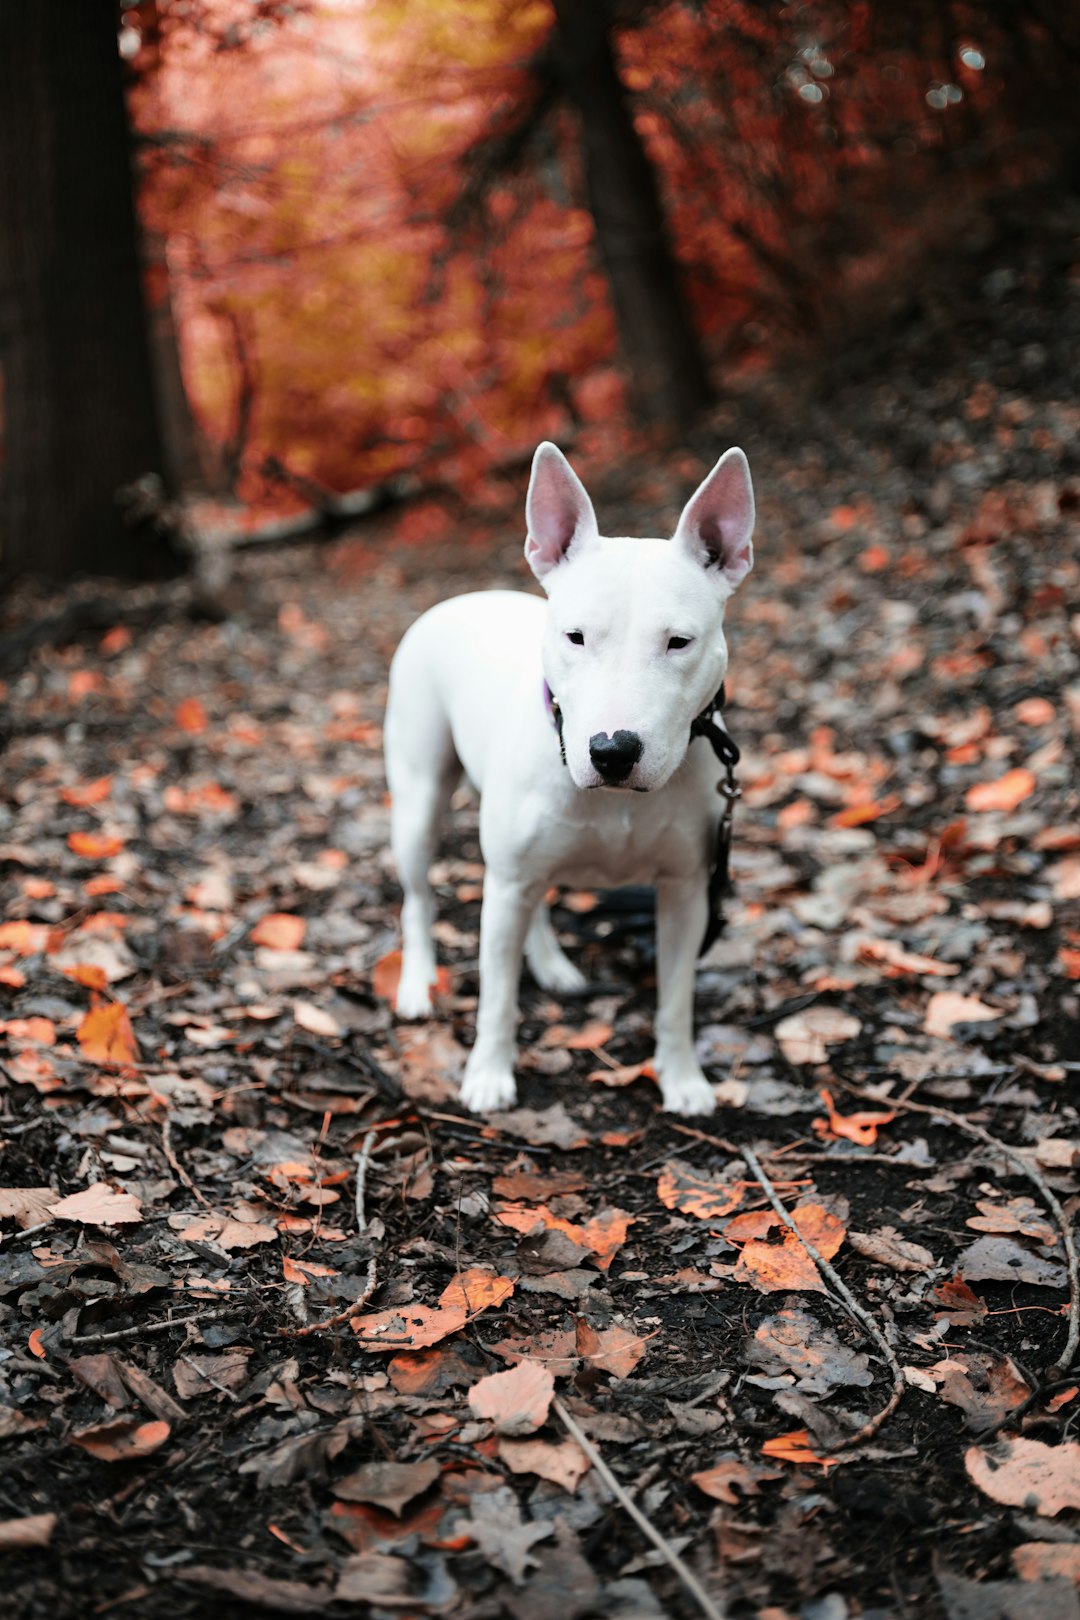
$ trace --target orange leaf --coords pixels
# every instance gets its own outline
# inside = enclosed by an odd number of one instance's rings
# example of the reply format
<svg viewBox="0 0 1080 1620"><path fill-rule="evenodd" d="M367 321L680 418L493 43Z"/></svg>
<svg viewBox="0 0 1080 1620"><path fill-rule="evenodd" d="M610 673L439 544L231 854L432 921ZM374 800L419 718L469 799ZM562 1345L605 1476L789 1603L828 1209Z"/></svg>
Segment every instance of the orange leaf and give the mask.
<svg viewBox="0 0 1080 1620"><path fill-rule="evenodd" d="M825 1292L825 1286L815 1265L796 1232L788 1230L780 1244L752 1239L745 1244L733 1274L735 1281L749 1283L764 1292L786 1291ZM808 1202L798 1205L791 1213L798 1232L812 1243L823 1259L832 1259L846 1236L843 1223L817 1203Z"/></svg>
<svg viewBox="0 0 1080 1620"><path fill-rule="evenodd" d="M202 702L196 698L190 698L180 701L175 711L175 720L178 727L184 732L191 735L199 734L205 731L208 725L208 717Z"/></svg>
<svg viewBox="0 0 1080 1620"><path fill-rule="evenodd" d="M158 1449L170 1437L170 1424L162 1420L138 1423L131 1419L118 1419L82 1430L73 1432L70 1436L71 1441L100 1460L111 1462L143 1457Z"/></svg>
<svg viewBox="0 0 1080 1620"><path fill-rule="evenodd" d="M25 974L19 969L9 964L2 964L0 968L0 984L13 988L21 988L25 983Z"/></svg>
<svg viewBox="0 0 1080 1620"><path fill-rule="evenodd" d="M142 1219L140 1200L133 1194L115 1191L107 1182L95 1182L80 1191L48 1206L50 1214L60 1219L67 1219L91 1225L108 1226L137 1223Z"/></svg>
<svg viewBox="0 0 1080 1620"><path fill-rule="evenodd" d="M1074 980L1080 979L1080 950L1063 946L1059 950L1059 959L1068 978Z"/></svg>
<svg viewBox="0 0 1080 1620"><path fill-rule="evenodd" d="M45 1359L48 1355L42 1341L42 1329L38 1328L32 1331L28 1339L28 1347L31 1353L38 1359Z"/></svg>
<svg viewBox="0 0 1080 1620"><path fill-rule="evenodd" d="M52 897L56 892L55 884L51 880L35 877L28 877L23 880L22 886L24 894L31 899L42 899Z"/></svg>
<svg viewBox="0 0 1080 1620"><path fill-rule="evenodd" d="M67 839L68 846L76 855L91 859L104 859L119 854L124 847L124 840L117 836L85 832L72 832Z"/></svg>
<svg viewBox="0 0 1080 1620"><path fill-rule="evenodd" d="M877 1140L877 1127L892 1122L896 1117L894 1111L875 1112L859 1111L849 1115L839 1114L835 1109L832 1096L828 1090L822 1089L820 1094L828 1113L828 1120L814 1120L813 1127L821 1135L831 1134L835 1137L850 1140L859 1145L869 1146Z"/></svg>
<svg viewBox="0 0 1080 1620"><path fill-rule="evenodd" d="M613 1034L613 1027L609 1024L597 1022L576 1030L562 1024L555 1024L548 1027L542 1036L539 1044L546 1048L552 1047L567 1050L593 1050L606 1044Z"/></svg>
<svg viewBox="0 0 1080 1620"><path fill-rule="evenodd" d="M252 929L250 937L253 943L275 950L290 951L299 949L305 937L307 924L304 919L290 914L272 913L263 917Z"/></svg>
<svg viewBox="0 0 1080 1620"><path fill-rule="evenodd" d="M1021 767L1010 770L994 782L976 784L969 788L965 796L965 802L968 809L976 812L997 811L1011 811L1032 794L1036 786L1036 778L1030 770Z"/></svg>
<svg viewBox="0 0 1080 1620"><path fill-rule="evenodd" d="M25 920L19 920L0 924L0 949L8 949L19 955L28 956L50 950L53 930L42 924L33 924Z"/></svg>
<svg viewBox="0 0 1080 1620"><path fill-rule="evenodd" d="M105 801L110 797L113 785L112 775L106 775L87 783L71 785L62 790L60 796L64 803L77 807L88 807Z"/></svg>
<svg viewBox="0 0 1080 1620"><path fill-rule="evenodd" d="M126 1008L119 1002L93 1008L83 1019L77 1031L78 1041L84 1055L91 1062L102 1064L130 1064L139 1062L139 1050Z"/></svg>
<svg viewBox="0 0 1080 1620"><path fill-rule="evenodd" d="M1055 717L1055 707L1045 698L1033 697L1018 702L1013 711L1016 718L1020 723L1035 727L1050 723Z"/></svg>
<svg viewBox="0 0 1080 1620"><path fill-rule="evenodd" d="M445 1307L459 1307L465 1309L471 1317L490 1307L497 1307L514 1293L514 1283L510 1278L496 1274L488 1269L474 1267L454 1276L440 1295L439 1304Z"/></svg>
<svg viewBox="0 0 1080 1620"><path fill-rule="evenodd" d="M371 1350L398 1350L410 1348L418 1349L435 1344L461 1329L467 1322L467 1312L459 1307L433 1307L421 1305L408 1305L352 1318L349 1324L364 1348Z"/></svg>
<svg viewBox="0 0 1080 1620"><path fill-rule="evenodd" d="M27 1019L13 1019L0 1024L0 1031L5 1032L12 1041L27 1041L46 1046L53 1046L56 1042L56 1029L51 1019L41 1016L33 1016Z"/></svg>
<svg viewBox="0 0 1080 1620"><path fill-rule="evenodd" d="M90 897L96 897L123 892L123 884L120 878L112 874L99 874L87 880L83 885L84 892Z"/></svg>
<svg viewBox="0 0 1080 1620"><path fill-rule="evenodd" d="M383 956L375 965L372 976L372 983L375 996L395 1006L401 971L401 951L392 951ZM450 971L443 966L436 969L436 977L431 987L435 997L447 995L451 992L453 983Z"/></svg>
<svg viewBox="0 0 1080 1620"><path fill-rule="evenodd" d="M75 964L70 967L62 969L63 974L86 988L97 991L103 991L107 989L108 981L106 973L103 967L93 964Z"/></svg>
<svg viewBox="0 0 1080 1620"><path fill-rule="evenodd" d="M814 1452L810 1444L808 1430L793 1431L765 1442L762 1447L762 1454L782 1460L804 1465L813 1464L819 1465L827 1469L836 1464L840 1459L820 1456Z"/></svg>
<svg viewBox="0 0 1080 1620"><path fill-rule="evenodd" d="M331 1277L338 1274L334 1268L308 1261L297 1261L286 1255L282 1259L283 1274L286 1281L307 1287L315 1277Z"/></svg>
<svg viewBox="0 0 1080 1620"><path fill-rule="evenodd" d="M651 1062L643 1062L637 1064L619 1065L609 1068L603 1068L591 1071L587 1077L590 1082L601 1084L611 1088L625 1087L642 1077L656 1082L655 1068Z"/></svg>
<svg viewBox="0 0 1080 1620"><path fill-rule="evenodd" d="M681 1161L670 1161L661 1172L658 1183L658 1196L666 1208L693 1215L703 1220L714 1220L730 1213L739 1207L750 1184L742 1180L728 1182L701 1172Z"/></svg>

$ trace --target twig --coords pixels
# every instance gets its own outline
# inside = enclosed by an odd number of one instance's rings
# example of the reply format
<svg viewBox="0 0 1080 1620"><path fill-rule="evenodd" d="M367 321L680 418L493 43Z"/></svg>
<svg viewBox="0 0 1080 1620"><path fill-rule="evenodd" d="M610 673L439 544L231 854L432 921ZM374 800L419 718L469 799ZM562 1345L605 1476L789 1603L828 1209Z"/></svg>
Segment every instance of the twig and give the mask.
<svg viewBox="0 0 1080 1620"><path fill-rule="evenodd" d="M162 1148L165 1156L171 1167L200 1203L208 1210L212 1210L212 1205L197 1186L190 1175L179 1161L171 1142L171 1119L167 1113L162 1122Z"/></svg>
<svg viewBox="0 0 1080 1620"><path fill-rule="evenodd" d="M162 1332L194 1322L211 1321L235 1313L236 1305L229 1308L204 1313L194 1312L182 1317L167 1319L156 1323L136 1325L128 1328L76 1336L65 1341L70 1345L78 1345L124 1341Z"/></svg>
<svg viewBox="0 0 1080 1620"><path fill-rule="evenodd" d="M374 1257L369 1260L366 1281L360 1294L347 1306L327 1318L295 1328L278 1328L278 1335L291 1338L310 1336L321 1331L339 1326L350 1318L368 1302L376 1287L376 1261ZM382 1340L381 1343L395 1343L399 1341ZM412 1341L400 1341L406 1343Z"/></svg>
<svg viewBox="0 0 1080 1620"><path fill-rule="evenodd" d="M1080 1345L1080 1263L1072 1227L1059 1200L1039 1170L1027 1161L1021 1153L966 1116L945 1107L889 1098L888 1105L905 1111L943 1119L1002 1154L1018 1171L1036 1187L1059 1225L1066 1256L1069 1284L1068 1333L1064 1349L1052 1366L1052 1370L1066 1371L1070 1366ZM860 1088L841 1081L846 1092L865 1100L868 1096Z"/></svg>
<svg viewBox="0 0 1080 1620"><path fill-rule="evenodd" d="M905 1382L902 1369L894 1352L871 1315L856 1300L831 1264L817 1250L813 1244L798 1228L791 1213L785 1207L757 1157L749 1147L743 1147L740 1151L749 1168L761 1186L770 1204L784 1224L800 1242L822 1276L830 1285L849 1313L880 1348L885 1357L893 1376L893 1389L887 1404L855 1433L840 1440L830 1449L847 1449L873 1436L897 1408L904 1392Z"/></svg>
<svg viewBox="0 0 1080 1620"><path fill-rule="evenodd" d="M378 1134L373 1130L367 1133L363 1141L360 1151L356 1156L356 1180L355 1207L358 1232L362 1234L367 1228L365 1209L365 1193L367 1172L375 1142Z"/></svg>
<svg viewBox="0 0 1080 1620"><path fill-rule="evenodd" d="M608 1489L642 1532L668 1563L709 1620L725 1620L725 1610L710 1597L689 1567L670 1544L642 1513L559 1398L554 1397L552 1407L568 1432L584 1453Z"/></svg>
<svg viewBox="0 0 1080 1620"><path fill-rule="evenodd" d="M699 1129L678 1123L672 1120L666 1120L668 1128L678 1133L720 1148L727 1153L737 1154L739 1150L736 1145L722 1138L704 1132Z"/></svg>

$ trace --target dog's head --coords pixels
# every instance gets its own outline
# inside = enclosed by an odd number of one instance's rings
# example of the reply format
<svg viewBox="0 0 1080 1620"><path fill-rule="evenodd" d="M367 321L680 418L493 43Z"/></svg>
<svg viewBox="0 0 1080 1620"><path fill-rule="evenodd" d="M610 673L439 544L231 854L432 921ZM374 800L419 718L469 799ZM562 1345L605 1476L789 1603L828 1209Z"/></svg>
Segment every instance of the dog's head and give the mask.
<svg viewBox="0 0 1080 1620"><path fill-rule="evenodd" d="M683 761L690 741L690 725L719 689L728 664L723 622L726 601L752 568L753 492L746 456L739 448L728 449L685 507L672 540L601 537L589 495L561 452L549 442L536 451L527 499L526 558L550 599L543 654L545 676L562 712L566 762L578 788L611 787L647 791L664 785Z"/></svg>

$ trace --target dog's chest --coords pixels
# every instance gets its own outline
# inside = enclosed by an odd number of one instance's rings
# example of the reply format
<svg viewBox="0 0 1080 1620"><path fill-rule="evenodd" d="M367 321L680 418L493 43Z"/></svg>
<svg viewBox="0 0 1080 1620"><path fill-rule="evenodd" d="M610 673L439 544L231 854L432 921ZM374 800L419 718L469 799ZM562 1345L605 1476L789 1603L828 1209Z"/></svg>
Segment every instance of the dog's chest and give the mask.
<svg viewBox="0 0 1080 1620"><path fill-rule="evenodd" d="M584 885L614 885L630 883L653 883L668 877L684 877L702 868L708 835L708 807L691 783L684 790L650 796L599 790L578 796L571 813L554 815L535 849L556 881Z"/></svg>

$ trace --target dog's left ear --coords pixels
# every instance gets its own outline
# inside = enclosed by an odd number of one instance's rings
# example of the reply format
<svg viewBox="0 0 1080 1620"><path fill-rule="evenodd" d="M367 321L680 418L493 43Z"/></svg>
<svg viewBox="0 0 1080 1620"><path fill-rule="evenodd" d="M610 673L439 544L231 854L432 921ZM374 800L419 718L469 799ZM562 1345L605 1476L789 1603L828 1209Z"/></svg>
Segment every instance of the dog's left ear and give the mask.
<svg viewBox="0 0 1080 1620"><path fill-rule="evenodd" d="M731 448L724 454L687 504L680 518L672 543L682 546L708 569L716 569L732 591L742 582L753 566L752 538L755 516L754 495L747 458L740 448Z"/></svg>
<svg viewBox="0 0 1080 1620"><path fill-rule="evenodd" d="M587 492L561 451L553 443L544 441L535 452L526 503L527 533L524 556L539 581L565 557L575 542L598 533L595 512Z"/></svg>

